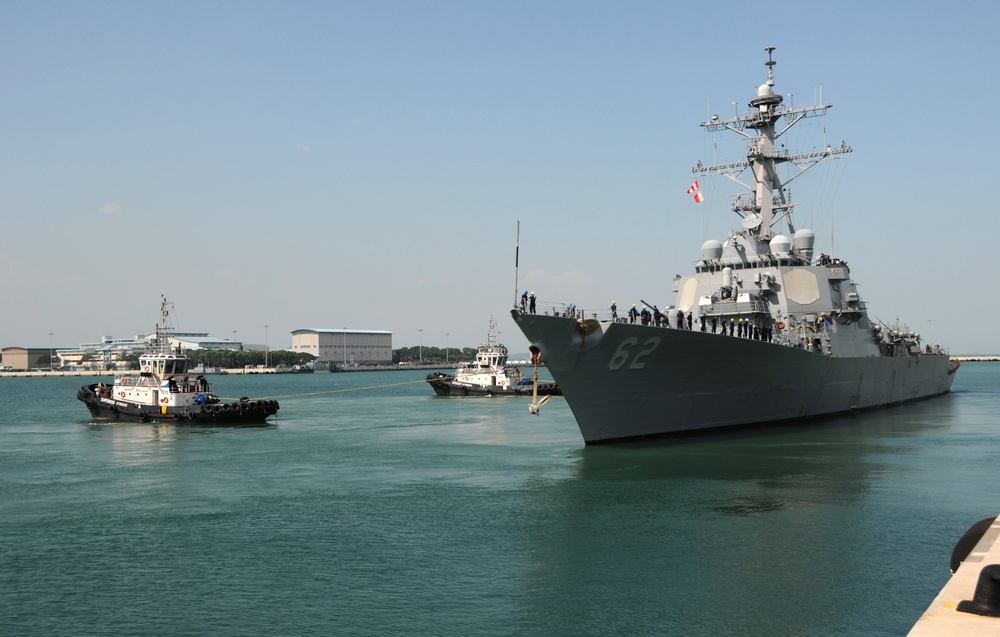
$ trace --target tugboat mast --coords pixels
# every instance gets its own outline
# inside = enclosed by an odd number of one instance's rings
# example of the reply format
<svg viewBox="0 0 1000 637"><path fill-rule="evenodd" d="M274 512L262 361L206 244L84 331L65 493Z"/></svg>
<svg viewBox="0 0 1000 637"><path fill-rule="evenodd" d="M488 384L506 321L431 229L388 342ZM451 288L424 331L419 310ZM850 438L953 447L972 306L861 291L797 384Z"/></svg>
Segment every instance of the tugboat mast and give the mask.
<svg viewBox="0 0 1000 637"><path fill-rule="evenodd" d="M767 46L768 59L765 63L768 69L767 81L758 87L757 94L748 104L749 109L729 119L721 120L715 115L700 125L708 131L730 130L749 140L746 161L708 166L699 163L692 171L695 175L718 174L738 183L750 192L733 196L730 208L743 218L743 226L760 239L766 241L773 237L772 228L781 218L785 218L790 234L795 233L791 215L793 206L787 188L792 181L814 165L827 158L849 153L853 150L843 142L839 148L828 147L822 151L794 154L784 149L776 150L775 141L802 119L824 115L832 105L823 104L802 108L790 108L782 104L783 96L773 93L774 79L773 68L776 63L772 56L775 47ZM788 163L800 171L783 183L777 172L777 164ZM745 183L739 178L747 169L751 170L752 183ZM786 121L784 127L777 131L776 123L782 119ZM749 134L746 129L753 129L757 134Z"/></svg>

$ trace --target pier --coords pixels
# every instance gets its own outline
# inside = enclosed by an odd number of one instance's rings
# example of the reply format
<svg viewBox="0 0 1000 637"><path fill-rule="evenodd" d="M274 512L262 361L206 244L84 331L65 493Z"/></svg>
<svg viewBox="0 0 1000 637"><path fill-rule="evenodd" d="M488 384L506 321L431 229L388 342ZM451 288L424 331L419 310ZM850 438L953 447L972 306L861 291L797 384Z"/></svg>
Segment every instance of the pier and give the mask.
<svg viewBox="0 0 1000 637"><path fill-rule="evenodd" d="M1000 544L996 541L1000 535L1000 516L987 530L909 633L908 637L975 637L1000 634L1000 617L976 614L967 610L977 592L977 586L984 568L1000 564Z"/></svg>

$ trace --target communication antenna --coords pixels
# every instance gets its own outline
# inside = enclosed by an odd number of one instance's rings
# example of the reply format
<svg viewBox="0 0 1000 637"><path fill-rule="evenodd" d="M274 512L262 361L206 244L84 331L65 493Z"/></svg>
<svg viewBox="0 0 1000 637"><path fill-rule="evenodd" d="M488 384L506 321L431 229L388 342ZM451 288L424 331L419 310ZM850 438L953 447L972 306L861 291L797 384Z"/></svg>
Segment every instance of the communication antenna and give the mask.
<svg viewBox="0 0 1000 637"><path fill-rule="evenodd" d="M516 245L515 252L515 292L513 306L515 309L518 305L518 271L519 249L519 231L520 223L517 219Z"/></svg>

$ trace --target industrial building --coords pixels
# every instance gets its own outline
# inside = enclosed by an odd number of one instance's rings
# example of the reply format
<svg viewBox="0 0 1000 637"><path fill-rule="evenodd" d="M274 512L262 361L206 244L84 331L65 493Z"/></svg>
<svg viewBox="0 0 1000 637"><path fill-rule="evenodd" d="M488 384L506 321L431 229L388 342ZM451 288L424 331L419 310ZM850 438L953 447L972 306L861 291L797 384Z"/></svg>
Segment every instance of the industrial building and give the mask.
<svg viewBox="0 0 1000 637"><path fill-rule="evenodd" d="M0 369L7 370L19 370L48 369L52 366L58 367L59 363L55 353L55 349L50 347L23 347L13 346L3 348L0 357Z"/></svg>
<svg viewBox="0 0 1000 637"><path fill-rule="evenodd" d="M83 343L77 348L59 347L3 347L0 370L25 370L49 368L48 356L52 355L52 368L64 367L103 370L114 370L123 358L143 354L151 340L155 337L155 333L122 339L104 335L99 342ZM226 350L266 349L266 345L252 346L233 340L211 337L208 333L194 332L175 332L169 337L170 348ZM44 365L38 361L45 358Z"/></svg>
<svg viewBox="0 0 1000 637"><path fill-rule="evenodd" d="M296 353L303 352L314 355L320 362L330 362L346 366L353 364L392 364L392 332L380 330L350 330L346 329L300 329L292 331L292 351Z"/></svg>

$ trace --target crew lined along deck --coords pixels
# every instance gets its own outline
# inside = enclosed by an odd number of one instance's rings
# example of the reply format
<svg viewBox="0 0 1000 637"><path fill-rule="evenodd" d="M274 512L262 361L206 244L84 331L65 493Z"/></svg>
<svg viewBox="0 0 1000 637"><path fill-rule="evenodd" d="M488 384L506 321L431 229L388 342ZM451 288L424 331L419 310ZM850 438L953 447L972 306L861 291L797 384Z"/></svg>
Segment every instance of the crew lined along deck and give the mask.
<svg viewBox="0 0 1000 637"><path fill-rule="evenodd" d="M767 342L829 355L831 351L830 333L840 322L853 323L851 315L811 313L785 317L771 315L766 305L755 298L743 300L738 299L699 306L700 314L669 308L661 310L655 305L638 303L625 306L616 303L607 310L580 309L573 304L537 302L537 314L570 318L580 321L593 320L603 323L610 322L641 325L655 328L687 330ZM917 345L918 335L904 328L876 325L871 337L879 343L882 356L947 355L946 349L929 344L922 348ZM883 333L888 335L887 339L882 338Z"/></svg>

